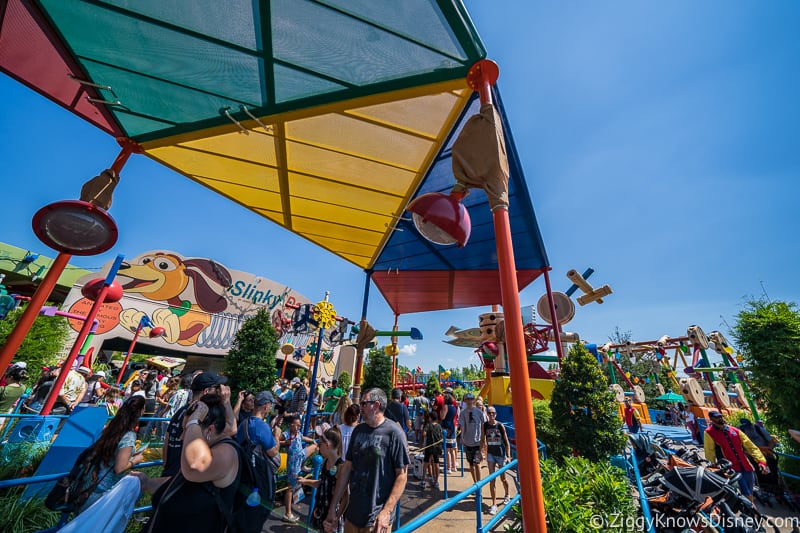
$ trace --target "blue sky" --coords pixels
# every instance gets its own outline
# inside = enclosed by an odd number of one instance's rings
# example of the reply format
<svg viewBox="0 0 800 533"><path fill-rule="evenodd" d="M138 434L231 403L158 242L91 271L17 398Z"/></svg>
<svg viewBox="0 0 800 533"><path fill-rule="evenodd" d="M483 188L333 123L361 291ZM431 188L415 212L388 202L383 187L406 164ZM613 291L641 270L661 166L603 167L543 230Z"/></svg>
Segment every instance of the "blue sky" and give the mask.
<svg viewBox="0 0 800 533"><path fill-rule="evenodd" d="M594 267L593 284L609 283L615 291L604 303L578 307L575 319L565 327L591 342L604 343L615 327L633 332L634 341L683 335L690 324L725 332L747 297L762 295L762 282L770 299L800 300L794 266L798 260L796 203L800 192L800 43L795 30L800 22L800 4L786 0L771 2L544 2L468 0L467 7L492 59L500 64L500 89L526 174L553 271L554 290L567 290L566 270ZM117 247L102 256L73 260L85 268L96 268L120 253L132 257L147 249L172 249L186 256L210 257L226 265L284 283L315 301L328 290L338 313L356 319L360 314L365 274L357 268L144 157L135 155L124 168L111 212L121 227ZM53 201L77 197L82 183L110 165L119 150L113 139L5 76L0 79L0 196L4 213L0 241L53 256L32 233L29 219L38 208ZM426 335L400 361L410 367L462 366L476 361L471 350L443 344L448 326L475 327L481 308L401 316L401 330L415 325ZM394 317L373 286L368 313L371 324L389 330ZM534 304L545 290L541 279L521 293L522 304Z"/></svg>

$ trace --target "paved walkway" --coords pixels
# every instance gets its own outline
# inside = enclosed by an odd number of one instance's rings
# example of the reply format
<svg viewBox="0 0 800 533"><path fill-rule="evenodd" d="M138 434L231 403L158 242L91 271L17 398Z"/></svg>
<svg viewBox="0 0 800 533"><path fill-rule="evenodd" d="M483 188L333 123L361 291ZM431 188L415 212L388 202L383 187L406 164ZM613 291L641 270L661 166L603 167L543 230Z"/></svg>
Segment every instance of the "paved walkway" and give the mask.
<svg viewBox="0 0 800 533"><path fill-rule="evenodd" d="M476 529L477 510L474 496L469 496L454 507L415 531L422 533L465 533ZM421 481L410 475L405 491L400 503L400 525L405 524L444 501L443 474L439 476L441 491L428 487L424 492L421 488ZM266 523L263 532L286 533L305 530L305 520L309 509L305 501L293 507L293 512L302 518L301 525L292 525L281 521L284 510L282 506L275 509L275 518ZM473 485L471 477L464 462L464 476L461 475L461 455L458 460L459 473L448 475L448 496L452 497ZM491 503L489 485L483 487L482 495L483 501L481 517L484 524L492 518L488 513ZM502 508L503 485L498 478L497 483L498 507ZM509 475L510 496L517 494L514 479ZM503 526L505 520L501 520L493 530L499 532L504 531ZM482 471L483 478L489 474L484 460ZM412 455L416 452L416 447L411 445ZM510 518L513 516L510 511L506 516Z"/></svg>

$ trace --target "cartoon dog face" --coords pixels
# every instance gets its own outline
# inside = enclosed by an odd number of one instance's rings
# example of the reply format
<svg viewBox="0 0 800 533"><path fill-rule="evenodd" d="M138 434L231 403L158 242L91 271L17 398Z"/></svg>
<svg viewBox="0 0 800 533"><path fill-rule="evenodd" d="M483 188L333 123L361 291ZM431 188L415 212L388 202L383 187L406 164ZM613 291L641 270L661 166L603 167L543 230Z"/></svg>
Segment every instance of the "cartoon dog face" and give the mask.
<svg viewBox="0 0 800 533"><path fill-rule="evenodd" d="M211 288L206 278L223 287L229 287L233 279L227 270L216 262L206 259L182 259L176 255L165 253L158 253L142 257L138 264L122 263L119 276L131 280L122 284L124 291L138 293L150 299L160 301L169 301L179 297L186 289L191 279L197 303L203 309L210 312L222 312L227 306L227 301L216 291Z"/></svg>

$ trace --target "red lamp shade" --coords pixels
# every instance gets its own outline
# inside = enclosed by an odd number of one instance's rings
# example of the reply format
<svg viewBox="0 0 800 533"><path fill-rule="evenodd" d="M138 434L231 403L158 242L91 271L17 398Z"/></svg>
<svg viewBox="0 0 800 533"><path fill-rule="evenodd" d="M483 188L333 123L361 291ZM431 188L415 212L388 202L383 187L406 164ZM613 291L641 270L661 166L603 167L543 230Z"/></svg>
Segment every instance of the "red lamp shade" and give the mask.
<svg viewBox="0 0 800 533"><path fill-rule="evenodd" d="M84 285L81 290L83 296L93 301L96 301L100 293L104 289L106 279L102 278L95 278ZM117 302L123 298L123 288L118 282L114 281L109 287L104 299L105 302Z"/></svg>
<svg viewBox="0 0 800 533"><path fill-rule="evenodd" d="M118 235L117 227L111 216L104 210L90 203L82 201L69 200L57 202L44 206L34 215L32 223L33 230L39 239L48 246L60 252L81 256L95 255L107 251L116 243Z"/></svg>
<svg viewBox="0 0 800 533"><path fill-rule="evenodd" d="M467 210L458 197L437 192L425 194L417 198L409 204L407 208L412 214L414 224L418 231L428 240L436 244L444 245L457 244L459 248L464 246L469 238L471 230L471 221Z"/></svg>

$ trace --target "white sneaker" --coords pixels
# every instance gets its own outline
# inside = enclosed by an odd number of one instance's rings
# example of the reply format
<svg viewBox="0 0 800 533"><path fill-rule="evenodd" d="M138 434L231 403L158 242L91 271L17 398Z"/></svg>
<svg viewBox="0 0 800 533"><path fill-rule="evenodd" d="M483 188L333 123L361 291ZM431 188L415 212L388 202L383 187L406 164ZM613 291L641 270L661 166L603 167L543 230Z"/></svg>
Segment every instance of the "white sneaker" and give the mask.
<svg viewBox="0 0 800 533"><path fill-rule="evenodd" d="M505 496L503 500L503 504L506 505L510 502L510 500L508 496Z"/></svg>
<svg viewBox="0 0 800 533"><path fill-rule="evenodd" d="M498 511L498 509L496 505L492 505L490 508L489 513L491 515L496 515Z"/></svg>

